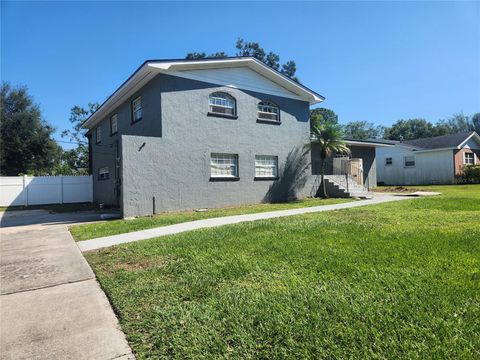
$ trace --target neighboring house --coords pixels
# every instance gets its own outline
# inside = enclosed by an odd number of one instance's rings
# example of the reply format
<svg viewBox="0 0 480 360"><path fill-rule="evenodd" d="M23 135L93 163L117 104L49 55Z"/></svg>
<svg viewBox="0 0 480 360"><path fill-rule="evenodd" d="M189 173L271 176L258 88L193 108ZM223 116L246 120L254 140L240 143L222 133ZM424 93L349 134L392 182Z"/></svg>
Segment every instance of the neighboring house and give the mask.
<svg viewBox="0 0 480 360"><path fill-rule="evenodd" d="M275 198L275 192L295 190L299 197L310 195L315 185L316 177L311 175L310 167L306 178L300 181L294 173L299 171L299 157L309 140L310 133L309 116L310 105L324 101L322 96L251 57L192 60L153 60L144 62L136 72L113 93L83 125L88 131L91 173L94 179L94 202L120 207L124 217L144 215L165 211L217 207L265 201ZM368 170L374 169L375 145L369 144ZM363 143L361 149L367 149Z"/></svg>
<svg viewBox="0 0 480 360"><path fill-rule="evenodd" d="M379 149L377 155L378 160L377 171L377 179L379 184L392 185L450 184L452 184L456 175L460 175L464 166L470 164L480 164L480 136L475 132L469 132L450 135L404 141L392 141L393 147Z"/></svg>

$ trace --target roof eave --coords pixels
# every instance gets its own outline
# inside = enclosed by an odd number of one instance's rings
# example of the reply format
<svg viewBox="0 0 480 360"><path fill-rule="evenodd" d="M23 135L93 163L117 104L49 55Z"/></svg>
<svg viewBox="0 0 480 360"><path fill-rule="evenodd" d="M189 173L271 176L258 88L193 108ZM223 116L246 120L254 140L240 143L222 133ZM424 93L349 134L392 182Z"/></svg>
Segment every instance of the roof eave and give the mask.
<svg viewBox="0 0 480 360"><path fill-rule="evenodd" d="M253 57L238 57L234 58L195 60L147 60L123 83L100 106L95 113L85 120L81 127L85 129L91 129L108 114L109 109L122 100L133 90L142 86L157 74L162 72L166 72L174 66L186 68L192 64L203 65L211 68L218 64L235 66L242 63L264 75L272 81L302 97L312 105L317 104L325 100L323 96L294 81L278 71L269 67ZM149 74L154 74L147 79L146 79Z"/></svg>

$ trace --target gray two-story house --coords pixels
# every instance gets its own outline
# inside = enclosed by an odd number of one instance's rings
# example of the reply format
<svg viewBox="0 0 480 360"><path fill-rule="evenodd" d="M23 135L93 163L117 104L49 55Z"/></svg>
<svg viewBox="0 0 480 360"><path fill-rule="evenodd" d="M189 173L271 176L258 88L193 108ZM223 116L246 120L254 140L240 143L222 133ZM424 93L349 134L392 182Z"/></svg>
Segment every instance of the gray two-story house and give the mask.
<svg viewBox="0 0 480 360"><path fill-rule="evenodd" d="M302 197L310 193L314 181L308 167L311 155L304 147L309 141L309 106L325 100L322 96L251 57L192 60L154 60L144 62L100 107L82 126L88 129L91 171L94 181L94 202L120 207L124 217L144 215L165 211L217 207L260 202L276 198L276 192ZM306 168L310 173L301 179L300 175ZM304 152L308 160L304 163Z"/></svg>

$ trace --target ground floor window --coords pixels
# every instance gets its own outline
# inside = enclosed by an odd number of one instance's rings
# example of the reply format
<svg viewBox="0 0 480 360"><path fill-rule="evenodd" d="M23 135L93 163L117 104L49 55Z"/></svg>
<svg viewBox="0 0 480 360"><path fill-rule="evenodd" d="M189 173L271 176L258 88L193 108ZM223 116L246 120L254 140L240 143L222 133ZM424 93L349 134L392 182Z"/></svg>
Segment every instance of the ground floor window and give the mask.
<svg viewBox="0 0 480 360"><path fill-rule="evenodd" d="M104 180L109 178L109 168L107 167L100 167L98 173L98 179L100 180Z"/></svg>
<svg viewBox="0 0 480 360"><path fill-rule="evenodd" d="M474 153L470 153L466 152L464 154L464 164L469 165L473 165L475 164Z"/></svg>
<svg viewBox="0 0 480 360"><path fill-rule="evenodd" d="M385 158L385 165L392 165L393 161L392 157L389 157Z"/></svg>
<svg viewBox="0 0 480 360"><path fill-rule="evenodd" d="M404 166L407 167L414 167L415 165L415 157L413 156L405 156L404 159Z"/></svg>
<svg viewBox="0 0 480 360"><path fill-rule="evenodd" d="M269 155L255 155L255 177L269 178L273 178L277 177L278 173L278 157Z"/></svg>
<svg viewBox="0 0 480 360"><path fill-rule="evenodd" d="M235 178L233 177L238 177L238 154L211 153L211 161L210 165L211 171L211 177L217 178L228 177Z"/></svg>

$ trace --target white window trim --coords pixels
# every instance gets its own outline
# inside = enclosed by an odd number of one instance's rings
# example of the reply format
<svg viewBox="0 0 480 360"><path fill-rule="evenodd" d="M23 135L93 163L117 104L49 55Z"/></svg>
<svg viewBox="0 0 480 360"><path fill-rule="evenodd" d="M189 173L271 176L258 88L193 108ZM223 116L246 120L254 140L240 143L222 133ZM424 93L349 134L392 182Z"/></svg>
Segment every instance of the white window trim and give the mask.
<svg viewBox="0 0 480 360"><path fill-rule="evenodd" d="M278 176L278 156L270 155L255 155L255 178L277 178ZM274 164L273 166L268 164L260 164L256 163L259 162L266 159L270 159L274 160ZM273 169L272 174L259 174L259 172L257 171L261 169Z"/></svg>
<svg viewBox="0 0 480 360"><path fill-rule="evenodd" d="M463 155L463 164L466 165L475 165L475 153L464 152ZM473 156L473 163L467 163L466 159L467 155L468 154L472 154Z"/></svg>
<svg viewBox="0 0 480 360"><path fill-rule="evenodd" d="M416 166L416 160L414 155L409 155L411 156L404 156L404 167L407 168L412 168ZM413 165L409 165L405 164L407 163L407 158L413 158Z"/></svg>
<svg viewBox="0 0 480 360"><path fill-rule="evenodd" d="M95 133L96 139L95 139L97 144L101 142L102 140L102 134L101 125L98 125L95 131Z"/></svg>
<svg viewBox="0 0 480 360"><path fill-rule="evenodd" d="M236 116L236 100L234 97L227 93L223 92L214 92L216 93L211 93L208 100L209 104L209 112L213 114L225 115L230 116ZM213 111L212 107L218 107L226 109L231 109L232 113L231 114L218 112ZM218 104L214 102L217 100L220 100L220 102L227 102L225 103L231 102L231 105L222 104L222 103ZM224 94L224 97L219 96Z"/></svg>
<svg viewBox="0 0 480 360"><path fill-rule="evenodd" d="M111 116L110 121L110 125L111 135L116 134L118 131L118 114L115 114ZM113 131L113 126L115 120L115 131Z"/></svg>
<svg viewBox="0 0 480 360"><path fill-rule="evenodd" d="M263 101L258 103L257 108L257 115L258 119L263 120L280 122L280 110L278 106L274 103L270 101ZM277 117L273 119L269 117L262 117L261 114L270 115L268 116L274 115ZM268 109L270 109L273 111L264 111Z"/></svg>
<svg viewBox="0 0 480 360"><path fill-rule="evenodd" d="M143 116L142 109L142 101L141 96L139 96L133 100L132 103L132 123L136 122L141 120ZM136 115L139 110L140 113L140 115L137 119Z"/></svg>
<svg viewBox="0 0 480 360"><path fill-rule="evenodd" d="M105 180L109 179L109 168L107 167L102 167L98 169L98 180Z"/></svg>
<svg viewBox="0 0 480 360"><path fill-rule="evenodd" d="M238 154L224 153L211 153L210 156L210 177L213 178L238 178L239 171L238 168L238 164L239 160L238 158ZM218 167L222 166L220 165L224 165L226 167L233 167L234 169L234 173L226 174L218 174L214 173L214 166ZM234 161L230 163L226 163L222 164L214 163L214 158L222 158L222 156L225 160L225 158L229 158L234 159Z"/></svg>

